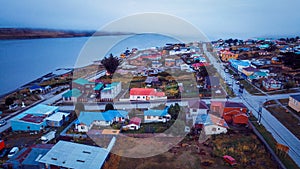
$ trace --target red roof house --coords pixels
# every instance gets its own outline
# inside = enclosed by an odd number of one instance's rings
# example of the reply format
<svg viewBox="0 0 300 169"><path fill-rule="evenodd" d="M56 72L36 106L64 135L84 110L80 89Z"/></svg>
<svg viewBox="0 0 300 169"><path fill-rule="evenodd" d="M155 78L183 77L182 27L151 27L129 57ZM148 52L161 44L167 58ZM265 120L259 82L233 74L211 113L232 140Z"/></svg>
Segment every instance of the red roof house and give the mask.
<svg viewBox="0 0 300 169"><path fill-rule="evenodd" d="M152 88L132 88L130 91L130 100L140 100L145 101L161 99L167 99L167 97L166 97L164 92L158 92L156 89Z"/></svg>

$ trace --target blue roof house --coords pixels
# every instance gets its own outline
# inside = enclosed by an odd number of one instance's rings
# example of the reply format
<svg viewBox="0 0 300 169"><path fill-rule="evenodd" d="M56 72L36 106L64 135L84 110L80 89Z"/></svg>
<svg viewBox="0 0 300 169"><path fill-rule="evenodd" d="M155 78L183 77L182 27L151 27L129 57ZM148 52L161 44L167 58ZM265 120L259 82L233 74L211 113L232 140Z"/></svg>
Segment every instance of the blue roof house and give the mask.
<svg viewBox="0 0 300 169"><path fill-rule="evenodd" d="M252 63L248 60L241 60L233 59L229 59L229 62L231 66L235 71L242 72L243 68L249 67L251 64Z"/></svg>
<svg viewBox="0 0 300 169"><path fill-rule="evenodd" d="M151 123L162 122L164 123L170 120L172 115L168 114L169 107L167 107L163 110L154 110L150 109L145 111L144 114L144 123Z"/></svg>
<svg viewBox="0 0 300 169"><path fill-rule="evenodd" d="M123 110L109 110L105 112L80 112L80 114L76 122L75 123L75 129L77 129L79 133L80 132L87 132L94 126L92 125L103 126L108 126L115 122L121 122L121 123L125 121L125 119L129 119L128 114L128 112Z"/></svg>
<svg viewBox="0 0 300 169"><path fill-rule="evenodd" d="M46 121L45 119L58 111L58 107L54 106L50 106L42 104L39 104L27 110L11 119L11 126L13 131L39 131L45 127L47 126Z"/></svg>
<svg viewBox="0 0 300 169"><path fill-rule="evenodd" d="M117 138L113 137L110 142L107 148L104 148L93 146L70 142L64 141L60 141L56 144L43 156L39 159L36 160L46 166L50 166L50 168L62 168L85 169L100 169L105 163L107 158L109 158L109 154L115 143L116 139Z"/></svg>

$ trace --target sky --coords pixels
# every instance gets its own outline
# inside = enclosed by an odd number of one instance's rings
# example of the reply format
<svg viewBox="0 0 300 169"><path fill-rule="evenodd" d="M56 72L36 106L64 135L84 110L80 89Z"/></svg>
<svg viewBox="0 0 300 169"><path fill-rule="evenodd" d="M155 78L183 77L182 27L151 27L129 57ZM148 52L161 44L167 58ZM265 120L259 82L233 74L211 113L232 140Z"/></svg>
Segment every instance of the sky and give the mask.
<svg viewBox="0 0 300 169"><path fill-rule="evenodd" d="M28 0L24 1L14 0L0 0L0 27L17 27L36 28L59 29L86 30L98 30L108 25L113 22L129 16L149 12L161 13L177 17L189 23L201 31L208 37L213 39L220 38L249 38L263 36L292 36L300 34L300 12L298 12L300 4L300 0L203 0L192 0L188 1L178 0L153 0L149 1L137 0L109 0L111 1L103 0ZM144 24L142 22L133 24L137 27Z"/></svg>

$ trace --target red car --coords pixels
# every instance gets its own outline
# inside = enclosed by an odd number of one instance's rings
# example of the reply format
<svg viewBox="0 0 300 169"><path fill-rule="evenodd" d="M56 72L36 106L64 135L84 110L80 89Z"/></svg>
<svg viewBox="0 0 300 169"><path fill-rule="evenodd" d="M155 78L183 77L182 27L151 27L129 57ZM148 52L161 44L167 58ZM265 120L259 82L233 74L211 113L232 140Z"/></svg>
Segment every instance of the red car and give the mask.
<svg viewBox="0 0 300 169"><path fill-rule="evenodd" d="M228 155L224 155L226 156L223 156L223 159L232 166L237 164L235 159L232 157Z"/></svg>

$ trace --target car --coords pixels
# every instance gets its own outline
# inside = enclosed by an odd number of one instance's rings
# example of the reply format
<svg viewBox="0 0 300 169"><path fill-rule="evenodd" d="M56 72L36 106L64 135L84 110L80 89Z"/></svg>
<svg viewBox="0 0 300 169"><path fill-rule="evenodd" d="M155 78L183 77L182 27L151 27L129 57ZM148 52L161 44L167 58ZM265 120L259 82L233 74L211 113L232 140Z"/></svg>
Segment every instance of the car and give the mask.
<svg viewBox="0 0 300 169"><path fill-rule="evenodd" d="M0 120L0 127L6 125L7 124L6 120Z"/></svg>
<svg viewBox="0 0 300 169"><path fill-rule="evenodd" d="M232 157L228 155L224 155L223 157L224 161L225 161L232 166L237 164L236 160Z"/></svg>
<svg viewBox="0 0 300 169"><path fill-rule="evenodd" d="M240 81L236 81L236 84L240 84Z"/></svg>
<svg viewBox="0 0 300 169"><path fill-rule="evenodd" d="M8 154L8 158L12 158L13 156L19 152L19 148L17 147L13 147Z"/></svg>
<svg viewBox="0 0 300 169"><path fill-rule="evenodd" d="M8 148L4 148L0 153L0 158L3 158L8 154L9 150Z"/></svg>

